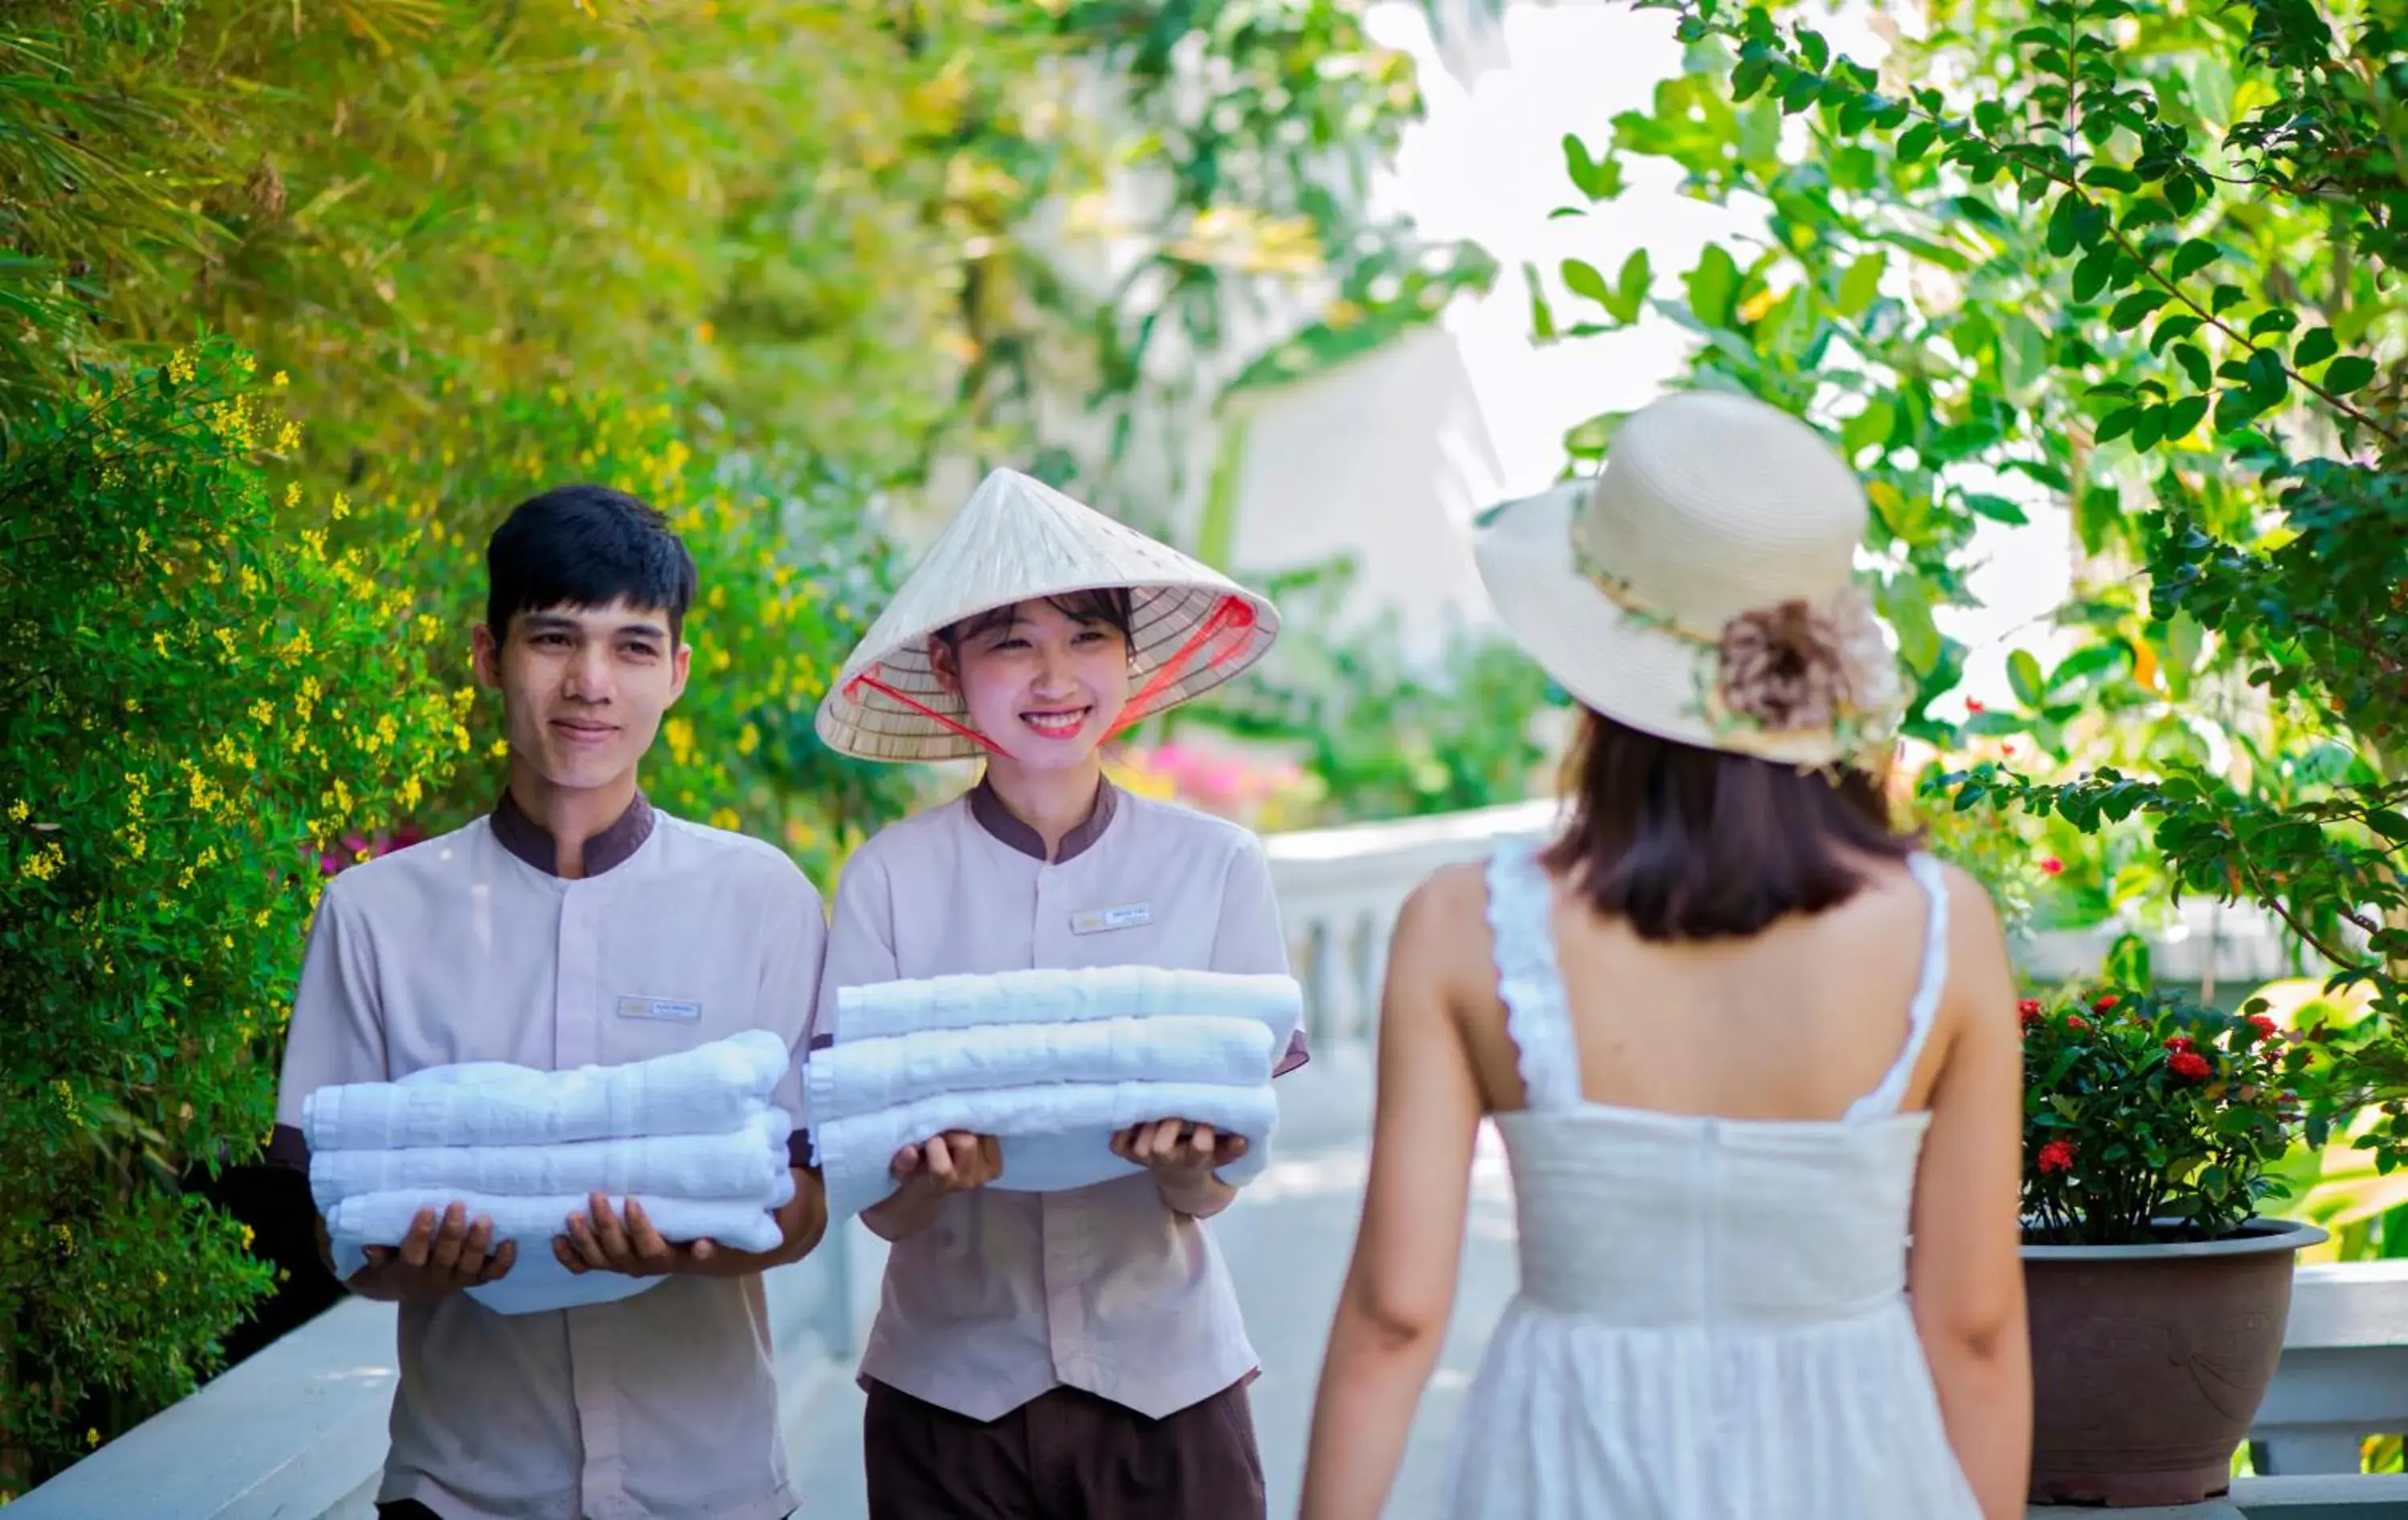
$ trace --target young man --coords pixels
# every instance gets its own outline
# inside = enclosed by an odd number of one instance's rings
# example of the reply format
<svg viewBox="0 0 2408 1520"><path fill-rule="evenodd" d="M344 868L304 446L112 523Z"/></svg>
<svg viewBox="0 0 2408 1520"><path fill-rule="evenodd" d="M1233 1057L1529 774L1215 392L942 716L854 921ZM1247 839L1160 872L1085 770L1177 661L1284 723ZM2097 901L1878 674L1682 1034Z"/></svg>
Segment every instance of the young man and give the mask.
<svg viewBox="0 0 2408 1520"><path fill-rule="evenodd" d="M573 485L522 503L490 540L487 620L473 632L478 678L502 695L509 751L509 785L492 814L452 833L347 870L329 882L314 921L291 1024L271 1156L307 1171L299 1120L307 1096L326 1084L394 1080L424 1068L496 1059L545 1069L641 1060L760 1027L801 1052L825 947L821 901L796 866L771 846L658 813L638 789L638 767L689 675L681 623L696 589L694 562L656 511L614 490ZM459 1209L423 1212L408 1238L349 1280L351 1292L398 1303L399 1383L379 1513L393 1520L778 1520L796 1506L784 1469L760 1270L807 1255L826 1224L819 1178L801 1164L799 1068L790 1070L777 1098L797 1119L796 1197L779 1215L783 1244L759 1256L699 1242L674 1247L600 1196L547 1247L571 1269L671 1278L638 1296L589 1308L507 1316L488 1312L461 1290L508 1274L519 1252Z"/></svg>

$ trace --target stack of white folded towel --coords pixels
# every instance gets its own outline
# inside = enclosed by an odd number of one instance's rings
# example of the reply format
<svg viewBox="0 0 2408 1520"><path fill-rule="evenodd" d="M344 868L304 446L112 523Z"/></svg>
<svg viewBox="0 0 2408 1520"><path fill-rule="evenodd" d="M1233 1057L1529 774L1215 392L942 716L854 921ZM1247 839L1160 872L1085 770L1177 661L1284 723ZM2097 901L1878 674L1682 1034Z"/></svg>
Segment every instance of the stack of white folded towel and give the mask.
<svg viewBox="0 0 2408 1520"><path fill-rule="evenodd" d="M893 982L845 988L838 993L833 1043L811 1054L805 1066L807 1106L832 1219L842 1219L893 1194L892 1158L899 1149L950 1129L994 1135L1000 1139L1003 1169L996 1187L1025 1191L1066 1191L1137 1172L1109 1150L1112 1134L1140 1123L1177 1117L1246 1139L1249 1152L1219 1175L1234 1183L1266 1166L1279 1114L1270 1079L1302 1016L1300 991L1293 978L1125 967L1078 970L1050 969Z"/></svg>
<svg viewBox="0 0 2408 1520"><path fill-rule="evenodd" d="M421 1208L463 1204L470 1219L491 1217L494 1242L517 1241L517 1260L506 1278L467 1291L498 1313L523 1313L627 1298L661 1281L607 1272L569 1273L553 1256L552 1241L599 1190L620 1207L634 1198L666 1240L705 1240L741 1251L767 1251L781 1240L771 1212L794 1196L786 1145L792 1120L768 1099L792 1057L784 1042L767 1031L752 1031L673 1054L627 1065L547 1071L498 1062L430 1068L395 1082L323 1087L305 1100L312 1197L325 1217L337 1272L346 1279L364 1265L366 1247L397 1245Z"/></svg>

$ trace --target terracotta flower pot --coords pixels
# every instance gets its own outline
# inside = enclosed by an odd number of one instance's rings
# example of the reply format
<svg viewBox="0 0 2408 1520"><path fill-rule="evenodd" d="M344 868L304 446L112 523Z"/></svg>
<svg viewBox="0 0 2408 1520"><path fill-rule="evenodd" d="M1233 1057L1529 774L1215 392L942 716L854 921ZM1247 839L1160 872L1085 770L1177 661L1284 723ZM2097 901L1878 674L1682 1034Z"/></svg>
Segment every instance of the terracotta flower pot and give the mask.
<svg viewBox="0 0 2408 1520"><path fill-rule="evenodd" d="M2219 1240L2115 1246L2026 1245L2022 1252L2029 1306L2035 1391L2032 1502L2137 1506L2189 1503L2229 1491L2231 1455L2246 1435L2280 1358L2291 1293L2295 1253L2327 1238L2316 1226L2261 1217Z"/></svg>

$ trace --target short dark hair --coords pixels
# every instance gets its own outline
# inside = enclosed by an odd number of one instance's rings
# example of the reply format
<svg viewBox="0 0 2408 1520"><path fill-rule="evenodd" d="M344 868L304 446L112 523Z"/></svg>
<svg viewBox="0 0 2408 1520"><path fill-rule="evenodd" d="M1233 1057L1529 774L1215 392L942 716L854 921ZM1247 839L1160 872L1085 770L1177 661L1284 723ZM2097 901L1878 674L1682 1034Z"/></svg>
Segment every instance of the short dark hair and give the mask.
<svg viewBox="0 0 2408 1520"><path fill-rule="evenodd" d="M1582 732L1565 768L1572 814L1542 858L1601 914L1623 920L1643 939L1661 942L1750 936L1792 913L1816 913L1845 902L1864 886L1870 861L1904 858L1916 848L1916 838L1897 828L1880 782L1862 768L1843 765L1815 770L1660 738L1586 709Z"/></svg>
<svg viewBox="0 0 2408 1520"><path fill-rule="evenodd" d="M691 556L662 513L629 494L595 484L573 484L543 493L516 506L492 535L487 548L488 593L485 621L497 643L506 640L510 621L519 613L556 607L596 608L618 602L667 612L672 640L681 638L682 620L696 595L697 571Z"/></svg>
<svg viewBox="0 0 2408 1520"><path fill-rule="evenodd" d="M1075 622L1102 624L1116 629L1125 639L1133 637L1133 595L1126 587L1108 587L1070 592L1040 598ZM957 650L961 640L1009 623L1019 602L972 615L939 630L937 637L949 647Z"/></svg>

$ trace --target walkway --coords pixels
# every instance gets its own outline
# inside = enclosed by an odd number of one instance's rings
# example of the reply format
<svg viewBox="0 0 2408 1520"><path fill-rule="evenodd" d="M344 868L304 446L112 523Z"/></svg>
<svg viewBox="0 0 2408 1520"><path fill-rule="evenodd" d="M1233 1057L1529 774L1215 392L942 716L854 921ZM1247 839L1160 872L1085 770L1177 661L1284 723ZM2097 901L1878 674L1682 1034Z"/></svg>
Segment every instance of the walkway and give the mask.
<svg viewBox="0 0 2408 1520"><path fill-rule="evenodd" d="M1334 1304L1352 1248L1364 1171L1369 1083L1365 1056L1352 1052L1322 1057L1281 1082L1284 1126L1275 1163L1213 1226L1238 1283L1251 1333L1265 1365L1252 1393L1275 1519L1294 1516L1320 1361ZM1514 1285L1512 1205L1499 1151L1484 1144L1476 1170L1474 1212L1456 1312L1386 1516L1391 1520L1426 1520L1435 1513L1453 1420L1492 1325ZM797 1453L796 1483L810 1520L867 1520L859 1455L860 1395L848 1380L824 1396L815 1433Z"/></svg>

